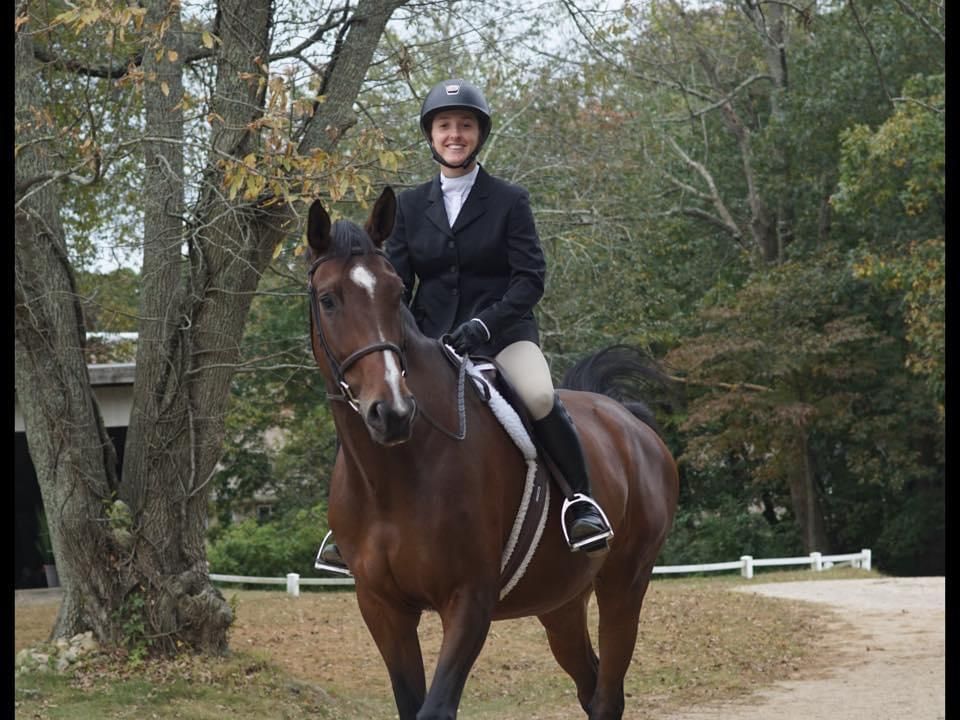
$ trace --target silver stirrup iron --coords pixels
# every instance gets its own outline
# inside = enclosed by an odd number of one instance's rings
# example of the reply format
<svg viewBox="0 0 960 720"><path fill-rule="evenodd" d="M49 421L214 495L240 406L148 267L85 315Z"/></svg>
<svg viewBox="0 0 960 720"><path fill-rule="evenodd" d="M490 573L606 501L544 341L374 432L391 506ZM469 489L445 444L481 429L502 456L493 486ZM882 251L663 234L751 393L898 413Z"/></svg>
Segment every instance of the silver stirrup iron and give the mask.
<svg viewBox="0 0 960 720"><path fill-rule="evenodd" d="M322 553L334 532L329 529L322 541L314 562L314 568L320 570L338 574L348 577L354 577L348 568L342 567L329 564L321 560Z"/></svg>
<svg viewBox="0 0 960 720"><path fill-rule="evenodd" d="M611 528L609 520L600 505L593 499L580 493L575 493L572 498L565 499L561 511L561 525L565 540L568 546L575 550L608 538L613 537L613 530L609 529L605 531L578 541L575 543L571 543L567 528L566 518L568 509L576 503L586 503L592 505L599 513L607 527Z"/></svg>

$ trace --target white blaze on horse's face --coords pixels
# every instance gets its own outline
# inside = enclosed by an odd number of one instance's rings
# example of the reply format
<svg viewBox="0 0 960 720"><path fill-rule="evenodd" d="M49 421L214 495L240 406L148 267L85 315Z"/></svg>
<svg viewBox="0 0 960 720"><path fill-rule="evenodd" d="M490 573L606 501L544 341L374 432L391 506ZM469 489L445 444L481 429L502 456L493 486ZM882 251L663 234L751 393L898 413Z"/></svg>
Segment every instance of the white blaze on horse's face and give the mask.
<svg viewBox="0 0 960 720"><path fill-rule="evenodd" d="M361 265L356 265L351 270L349 274L351 280L367 292L372 301L375 295L376 281L376 277L365 267Z"/></svg>
<svg viewBox="0 0 960 720"><path fill-rule="evenodd" d="M400 386L401 372L394 353L384 353L386 371L385 380L392 393L394 407L401 408L403 404ZM373 273L362 265L356 265L350 270L349 277L353 282L366 291L372 301L374 300L377 281ZM378 335L381 342L386 341L378 324Z"/></svg>

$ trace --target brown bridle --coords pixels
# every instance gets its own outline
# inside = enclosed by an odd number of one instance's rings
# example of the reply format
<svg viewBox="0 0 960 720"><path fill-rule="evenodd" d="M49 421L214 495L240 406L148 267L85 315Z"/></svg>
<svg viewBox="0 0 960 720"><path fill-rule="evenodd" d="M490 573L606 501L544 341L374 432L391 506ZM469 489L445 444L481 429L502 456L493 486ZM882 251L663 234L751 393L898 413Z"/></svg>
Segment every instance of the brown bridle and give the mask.
<svg viewBox="0 0 960 720"><path fill-rule="evenodd" d="M311 317L314 332L324 352L329 366L334 376L334 383L340 392L327 392L328 399L347 402L356 412L360 413L360 406L353 392L345 378L345 374L349 368L361 358L371 353L388 351L396 353L399 357L402 375L406 376L406 361L403 349L393 342L379 342L368 345L350 354L341 363L336 360L325 337L320 320L317 295L312 282L313 273L322 263L341 256L333 255L325 255L315 260L311 265L308 272L308 288L310 295ZM351 248L350 256L366 254L357 244ZM373 253L386 257L382 250L374 249Z"/></svg>

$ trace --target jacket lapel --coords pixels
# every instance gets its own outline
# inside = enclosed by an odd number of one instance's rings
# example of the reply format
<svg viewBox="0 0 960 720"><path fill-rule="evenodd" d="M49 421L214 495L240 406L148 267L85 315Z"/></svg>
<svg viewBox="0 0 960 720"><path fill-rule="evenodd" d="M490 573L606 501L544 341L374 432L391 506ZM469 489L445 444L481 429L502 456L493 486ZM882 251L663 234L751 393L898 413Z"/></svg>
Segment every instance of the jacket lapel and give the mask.
<svg viewBox="0 0 960 720"><path fill-rule="evenodd" d="M428 194L428 205L425 214L428 219L443 233L447 236L453 237L453 232L450 227L442 195L442 191L440 185L439 175L437 175L431 184Z"/></svg>
<svg viewBox="0 0 960 720"><path fill-rule="evenodd" d="M471 223L484 214L487 208L487 201L491 188L491 182L489 174L481 166L470 192L454 223L453 232L458 233ZM440 204L443 208L442 198Z"/></svg>

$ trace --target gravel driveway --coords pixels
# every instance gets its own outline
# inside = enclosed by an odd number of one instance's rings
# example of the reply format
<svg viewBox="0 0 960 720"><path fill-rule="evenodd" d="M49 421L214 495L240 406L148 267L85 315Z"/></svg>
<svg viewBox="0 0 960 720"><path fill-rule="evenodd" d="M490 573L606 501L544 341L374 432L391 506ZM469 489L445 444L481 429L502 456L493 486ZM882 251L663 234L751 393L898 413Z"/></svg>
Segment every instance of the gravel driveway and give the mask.
<svg viewBox="0 0 960 720"><path fill-rule="evenodd" d="M942 720L945 716L945 581L943 577L927 578L895 578L759 584L738 589L770 596L827 604L849 625L841 630L825 623L823 630L840 653L840 662L825 668L822 677L810 680L780 682L745 698L739 703L713 707L703 707L671 716L663 720L811 720L821 718L835 720Z"/></svg>

